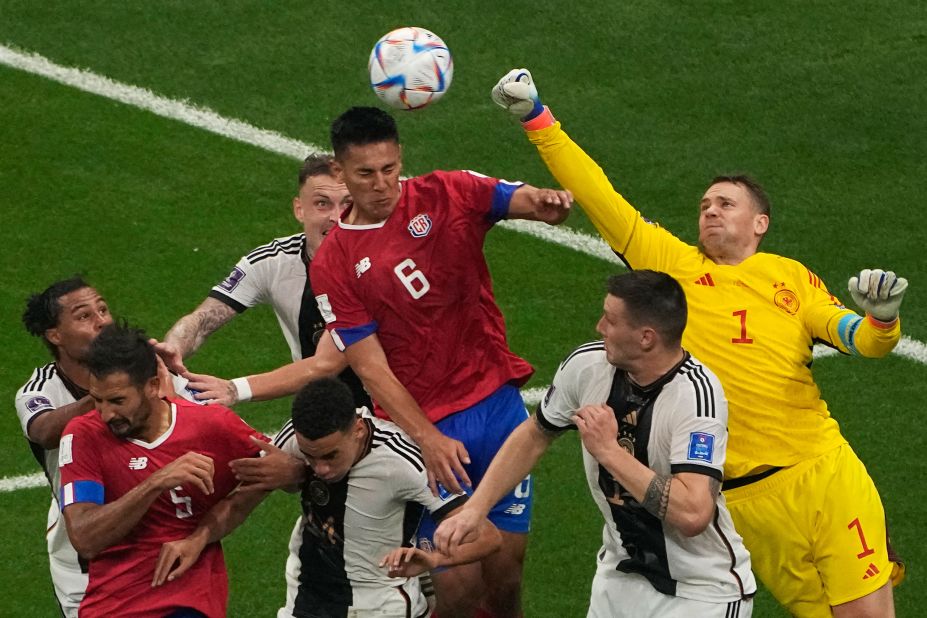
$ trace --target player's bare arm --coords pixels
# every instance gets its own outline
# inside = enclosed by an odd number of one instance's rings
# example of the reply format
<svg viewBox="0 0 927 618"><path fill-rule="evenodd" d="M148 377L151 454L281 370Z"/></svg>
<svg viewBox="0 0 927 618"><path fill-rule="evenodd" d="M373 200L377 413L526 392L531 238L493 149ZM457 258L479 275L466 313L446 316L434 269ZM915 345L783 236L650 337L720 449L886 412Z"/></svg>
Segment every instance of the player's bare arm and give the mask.
<svg viewBox="0 0 927 618"><path fill-rule="evenodd" d="M228 406L232 406L241 401L264 401L295 394L302 386L315 379L336 376L348 367L348 361L334 344L330 335L326 333L320 338L316 353L312 356L280 367L272 371L233 380L228 380L210 375L187 372L183 376L189 380L188 387L198 392L197 399ZM247 392L243 394L238 386L244 379L247 384Z"/></svg>
<svg viewBox="0 0 927 618"><path fill-rule="evenodd" d="M513 431L494 458L478 488L464 505L447 516L439 525L434 536L435 544L442 552L454 552L458 546L472 541L492 507L525 478L555 438L559 435L548 430L533 416L522 423Z"/></svg>
<svg viewBox="0 0 927 618"><path fill-rule="evenodd" d="M508 214L507 218L540 221L553 225L559 224L566 220L569 215L573 200L570 192L565 190L547 189L537 188L530 185L523 185L514 192L510 201Z"/></svg>
<svg viewBox="0 0 927 618"><path fill-rule="evenodd" d="M186 538L163 544L161 549L152 580L152 588L182 576L196 561L206 546L222 539L238 527L263 500L270 492L246 492L236 491L217 503L203 518L196 530Z"/></svg>
<svg viewBox="0 0 927 618"><path fill-rule="evenodd" d="M28 430L30 440L45 449L49 450L58 448L62 432L69 421L73 418L90 412L94 407L93 398L88 395L73 403L64 405L58 408L41 413L32 420Z"/></svg>
<svg viewBox="0 0 927 618"><path fill-rule="evenodd" d="M183 359L194 353L205 341L210 335L237 315L236 310L215 298L207 297L194 311L178 320L171 328L164 337L164 343L174 347Z"/></svg>
<svg viewBox="0 0 927 618"><path fill-rule="evenodd" d="M345 356L371 396L390 416L421 448L424 458L432 491L437 495L436 481L453 493L464 493L460 483L472 486L471 482L463 466L470 462L468 453L461 442L447 437L434 426L407 390L393 374L377 335L373 334L347 347Z"/></svg>
<svg viewBox="0 0 927 618"><path fill-rule="evenodd" d="M708 526L715 511L716 499L720 486L717 480L703 474L685 472L672 475L660 475L644 465L616 443L618 428L614 413L608 405L586 405L578 411L574 419L584 445L591 455L643 506L652 514L676 528L685 536L694 536L702 532Z"/></svg>
<svg viewBox="0 0 927 618"><path fill-rule="evenodd" d="M380 568L387 568L389 577L414 577L430 570L475 562L499 550L502 544L502 537L498 530L489 520L484 518L477 529L477 533L473 541L463 545L456 546L447 553L439 551L427 551L413 547L403 547L392 550L380 563ZM450 512L448 516L452 516L461 510L461 507Z"/></svg>
<svg viewBox="0 0 927 618"><path fill-rule="evenodd" d="M261 457L249 457L234 460L230 462L230 466L238 481L242 483L238 490L239 492L271 491L275 489L283 489L287 491L296 491L306 477L306 466L304 461L290 455L274 445L251 436L251 440L265 455Z"/></svg>
<svg viewBox="0 0 927 618"><path fill-rule="evenodd" d="M70 539L77 552L86 559L93 559L102 551L123 539L142 518L161 493L184 483L190 484L206 494L212 494L214 468L212 459L199 453L189 452L154 473L116 501L104 505L82 502L67 505L63 511Z"/></svg>

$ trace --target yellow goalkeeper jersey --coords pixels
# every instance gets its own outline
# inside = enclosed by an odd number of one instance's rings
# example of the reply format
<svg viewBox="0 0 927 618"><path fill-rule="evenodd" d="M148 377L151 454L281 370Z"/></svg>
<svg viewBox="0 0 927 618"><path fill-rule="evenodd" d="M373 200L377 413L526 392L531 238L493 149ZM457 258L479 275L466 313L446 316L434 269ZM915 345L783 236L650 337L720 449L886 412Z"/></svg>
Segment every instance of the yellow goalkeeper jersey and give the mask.
<svg viewBox="0 0 927 618"><path fill-rule="evenodd" d="M678 280L686 293L689 315L682 345L713 370L722 382L729 405L729 438L725 478L746 477L775 466L788 466L828 451L845 442L811 375L812 349L815 342L827 343L840 351L874 357L888 354L900 338L900 322L879 326L844 307L815 274L797 261L767 253L757 253L737 265L718 265L697 249L646 219L615 190L599 166L556 124L527 134L562 187L570 190L608 244L631 268L664 271Z"/></svg>

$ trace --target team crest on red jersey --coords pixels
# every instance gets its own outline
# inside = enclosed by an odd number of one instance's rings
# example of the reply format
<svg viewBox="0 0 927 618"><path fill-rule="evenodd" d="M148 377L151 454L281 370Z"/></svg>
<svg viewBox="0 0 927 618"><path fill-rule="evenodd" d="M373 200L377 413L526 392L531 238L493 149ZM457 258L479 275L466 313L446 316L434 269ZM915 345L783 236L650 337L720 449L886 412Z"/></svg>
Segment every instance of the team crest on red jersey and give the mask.
<svg viewBox="0 0 927 618"><path fill-rule="evenodd" d="M420 214L412 218L408 225L408 229L411 235L416 238L420 238L426 236L430 231L432 227L432 221L428 214Z"/></svg>

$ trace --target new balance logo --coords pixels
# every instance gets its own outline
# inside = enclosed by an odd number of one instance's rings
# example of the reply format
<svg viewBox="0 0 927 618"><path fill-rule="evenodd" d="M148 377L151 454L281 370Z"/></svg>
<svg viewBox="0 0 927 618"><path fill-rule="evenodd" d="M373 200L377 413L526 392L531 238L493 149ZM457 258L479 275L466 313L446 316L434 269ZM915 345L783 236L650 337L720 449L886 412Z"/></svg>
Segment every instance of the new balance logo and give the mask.
<svg viewBox="0 0 927 618"><path fill-rule="evenodd" d="M355 266L355 270L357 278L360 278L362 274L369 270L371 266L371 262L369 257L363 257Z"/></svg>
<svg viewBox="0 0 927 618"><path fill-rule="evenodd" d="M864 580L879 574L880 572L876 565L870 563L867 569L865 574L862 579Z"/></svg>
<svg viewBox="0 0 927 618"><path fill-rule="evenodd" d="M148 463L148 457L133 457L129 459L128 465L129 469L134 470L142 470L146 468Z"/></svg>
<svg viewBox="0 0 927 618"><path fill-rule="evenodd" d="M695 282L696 285L703 285L712 287L716 286L709 272L697 279Z"/></svg>
<svg viewBox="0 0 927 618"><path fill-rule="evenodd" d="M521 504L514 504L507 508L503 513L514 515L521 515L524 511L527 505Z"/></svg>

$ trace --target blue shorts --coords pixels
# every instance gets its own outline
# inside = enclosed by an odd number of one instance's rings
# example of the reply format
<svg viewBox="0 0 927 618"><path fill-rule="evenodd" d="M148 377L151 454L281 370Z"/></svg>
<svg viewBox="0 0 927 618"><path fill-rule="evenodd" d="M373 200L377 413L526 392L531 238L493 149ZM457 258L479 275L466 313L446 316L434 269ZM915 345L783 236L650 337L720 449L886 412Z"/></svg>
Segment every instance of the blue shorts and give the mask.
<svg viewBox="0 0 927 618"><path fill-rule="evenodd" d="M493 458L508 437L528 416L519 388L508 384L501 387L491 395L474 405L438 421L435 425L442 433L463 443L469 454L471 462L465 469L475 488L479 485ZM532 506L532 480L530 474L515 489L500 500L490 512L488 517L499 530L517 533L529 532ZM417 536L420 546L424 540L431 544L437 524L427 511L422 519Z"/></svg>

